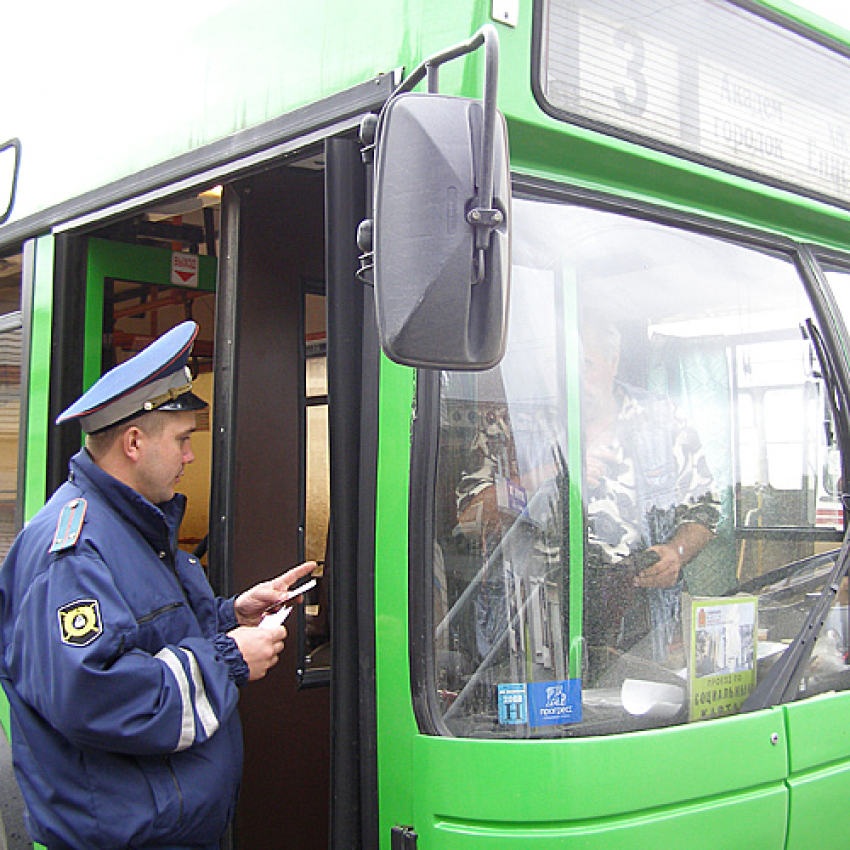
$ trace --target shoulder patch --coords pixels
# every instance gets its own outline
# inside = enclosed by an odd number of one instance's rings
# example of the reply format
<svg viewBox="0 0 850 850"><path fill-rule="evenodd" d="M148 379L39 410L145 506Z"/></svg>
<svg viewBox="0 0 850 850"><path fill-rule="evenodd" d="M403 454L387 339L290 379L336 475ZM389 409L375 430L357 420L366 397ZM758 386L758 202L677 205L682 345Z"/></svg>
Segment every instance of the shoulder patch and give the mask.
<svg viewBox="0 0 850 850"><path fill-rule="evenodd" d="M84 498L74 498L63 506L49 551L53 553L63 551L75 545L81 533L88 504Z"/></svg>
<svg viewBox="0 0 850 850"><path fill-rule="evenodd" d="M67 604L58 609L61 640L65 643L74 646L85 646L93 642L103 631L98 601L94 599L82 599Z"/></svg>

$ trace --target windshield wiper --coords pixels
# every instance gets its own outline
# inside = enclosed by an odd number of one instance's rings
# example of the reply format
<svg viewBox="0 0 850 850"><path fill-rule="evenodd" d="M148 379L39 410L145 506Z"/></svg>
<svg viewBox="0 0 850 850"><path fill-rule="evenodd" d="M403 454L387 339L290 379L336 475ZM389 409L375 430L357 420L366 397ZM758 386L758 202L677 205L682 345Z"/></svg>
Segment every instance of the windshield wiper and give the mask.
<svg viewBox="0 0 850 850"><path fill-rule="evenodd" d="M837 594L842 580L847 574L850 563L850 534L846 533L832 572L820 596L810 610L797 637L779 657L756 688L742 704L741 713L749 712L791 701L795 698L802 678L821 630Z"/></svg>
<svg viewBox="0 0 850 850"><path fill-rule="evenodd" d="M850 529L847 529L832 572L820 595L809 611L801 629L794 640L775 662L763 679L742 704L741 714L792 701L796 695L818 637L850 566ZM844 430L841 414L841 398L832 363L827 351L825 343L811 319L806 319L807 334L813 345L822 369L826 390L833 408L837 426L843 434Z"/></svg>

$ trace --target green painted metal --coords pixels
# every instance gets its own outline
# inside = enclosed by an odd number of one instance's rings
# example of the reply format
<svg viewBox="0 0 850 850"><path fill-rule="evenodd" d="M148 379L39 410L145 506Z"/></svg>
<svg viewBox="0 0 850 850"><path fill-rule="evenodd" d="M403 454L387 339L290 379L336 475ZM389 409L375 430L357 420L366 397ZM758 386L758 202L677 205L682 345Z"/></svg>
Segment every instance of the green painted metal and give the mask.
<svg viewBox="0 0 850 850"><path fill-rule="evenodd" d="M410 680L408 614L408 555L407 551L410 417L414 392L414 371L394 364L382 357L379 411L380 430L377 481L375 601L376 611L376 685L377 695L380 827L382 846L388 845L391 826L414 823L414 800L420 790L418 782L411 783L414 746L418 733L410 702Z"/></svg>
<svg viewBox="0 0 850 850"><path fill-rule="evenodd" d="M104 283L108 279L172 287L171 264L172 252L164 249L134 245L93 238L88 243L84 356L84 387L89 388L102 374L102 340ZM217 261L214 257L199 256L198 290L213 292L216 287Z"/></svg>
<svg viewBox="0 0 850 850"><path fill-rule="evenodd" d="M32 310L28 415L26 426L27 454L24 488L24 517L27 521L40 509L46 499L46 459L47 429L53 425L48 420L51 356L53 290L53 270L55 243L52 236L44 236L37 239L35 245L35 269L31 302ZM0 695L0 722L9 735L9 705L4 695ZM40 844L34 844L35 850L45 850Z"/></svg>
<svg viewBox="0 0 850 850"><path fill-rule="evenodd" d="M428 55L467 38L489 15L490 0L435 5L424 0L396 0L353 5L345 0L326 0L306 10L273 0L189 0L140 15L113 5L79 14L60 4L51 9L49 25L28 4L15 4L3 18L6 32L39 32L41 57L24 48L25 39L13 39L5 58L21 85L6 87L0 118L0 139L21 138L23 149L16 203L9 223L197 148L285 114L328 95L404 66L411 67ZM54 96L56 79L71 89L88 92L102 108L83 110ZM447 67L444 76L446 87L456 87L459 69ZM125 66L145 70L129 76L115 71ZM50 109L31 109L31 103L50 103ZM173 75L180 66L179 93Z"/></svg>
<svg viewBox="0 0 850 850"><path fill-rule="evenodd" d="M736 721L606 738L551 742L537 741L512 742L476 741L420 737L411 771L418 779L416 828L424 848L537 847L580 848L654 848L681 847L685 835L688 847L761 848L783 846L787 805L783 782L786 767L784 747L770 744L770 734L778 727L768 711L757 720L757 728ZM732 818L738 826L732 834L725 825Z"/></svg>
<svg viewBox="0 0 850 850"><path fill-rule="evenodd" d="M90 239L87 267L86 296L83 350L84 354L83 373L84 388L91 387L102 374L103 346L103 312L105 279L109 273L108 257L102 256L106 252L98 250L97 244L103 240Z"/></svg>
<svg viewBox="0 0 850 850"><path fill-rule="evenodd" d="M849 212L703 166L560 121L544 114L532 96L529 81L532 65L532 4L521 4L519 24L516 28L499 27L501 72L499 82L499 105L508 121L512 170L517 172L664 205L674 209L697 213L740 224L777 230L791 237L837 247L848 246ZM791 3L775 2L766 4L802 23L825 24ZM826 34L848 38L839 28L830 28ZM465 86L463 94L475 93Z"/></svg>
<svg viewBox="0 0 850 850"><path fill-rule="evenodd" d="M465 39L490 19L490 1L435 5L424 0L360 3L355 14L344 0L326 0L315 14L300 15L274 0L220 0L214 3L189 2L181 6L180 39L162 39L157 15L133 16L131 27L138 36L129 42L123 37L128 23L117 10L92 28L86 17L58 8L44 48L38 55L11 44L17 78L28 82L10 91L0 118L0 138L21 137L23 153L17 199L11 222L267 121L398 68L410 68L434 52ZM520 3L517 27L499 25L501 65L499 104L508 119L512 164L516 170L658 201L739 221L772 227L827 244L846 245L848 213L797 197L557 121L543 114L530 92L533 2ZM25 108L48 97L49 81L58 77L69 87L84 88L96 78L98 97L112 108L83 115L69 104L66 112ZM448 93L479 94L483 69L482 57L476 54L441 68L441 89ZM28 4L16 4L8 30L44 32ZM843 33L793 5L777 1L769 5L805 23L813 23L838 38ZM189 103L174 96L168 57L180 61L183 88L200 94ZM146 72L134 79L101 73L112 57L121 64L145 68ZM57 156L53 126L63 125L61 156ZM67 61L69 45L78 45L73 62ZM156 30L155 38L142 37L147 29Z"/></svg>
<svg viewBox="0 0 850 850"><path fill-rule="evenodd" d="M583 462L583 448L581 438L581 377L578 366L581 362L578 351L580 338L576 330L576 321L578 314L575 270L571 268L562 268L563 290L565 294L564 311L566 378L567 420L567 432L570 437L567 470L581 470ZM583 641L582 627L583 616L584 576L583 570L569 570L569 676L573 679L580 677ZM569 477L568 485L569 543L569 563L574 564L584 563L584 508L580 482L574 475Z"/></svg>
<svg viewBox="0 0 850 850"><path fill-rule="evenodd" d="M788 838L787 850L805 850L812 847L828 850L847 847L847 831L841 822L842 801L850 791L850 733L845 722L848 702L845 694L828 694L824 696L789 705L784 708L789 739L790 801L794 813ZM806 826L818 824L816 841Z"/></svg>
<svg viewBox="0 0 850 850"><path fill-rule="evenodd" d="M8 702L3 695L0 695L0 723L8 738L10 735L10 711Z"/></svg>
<svg viewBox="0 0 850 850"><path fill-rule="evenodd" d="M816 699L809 724L789 724L800 705L690 726L595 739L532 741L463 740L423 735L417 729L410 699L406 576L408 523L417 522L402 509L407 500L409 421L414 389L412 377L385 361L382 368L376 564L379 793L382 847L388 848L392 825L413 826L424 850L545 847L620 850L679 848L764 848L844 846L837 807L848 791L848 755L821 730L834 727L850 706L850 694L835 695L828 723L822 703ZM512 167L517 172L769 230L800 239L845 248L850 244L847 212L561 123L543 115L529 94L528 70L531 66L531 7L522 3L518 28L501 30L500 106L508 118ZM802 831L819 822L816 807L823 805L836 826L825 831L823 846ZM792 772L789 759L806 752L814 763L801 772ZM571 539L571 557L581 558L581 540ZM466 94L474 91L471 70L461 86ZM580 510L580 494L571 492L572 515ZM812 748L820 727L821 752ZM791 820L791 807L806 817ZM572 441L571 452L580 452L579 440ZM570 466L581 468L571 453Z"/></svg>
<svg viewBox="0 0 850 850"><path fill-rule="evenodd" d="M102 281L107 278L124 281L165 286L179 285L172 281L171 268L172 251L164 249L91 238L88 245L88 262L89 282ZM214 257L198 254L199 268L198 287L184 287L211 292L215 290L216 282L217 261Z"/></svg>
<svg viewBox="0 0 850 850"><path fill-rule="evenodd" d="M47 429L53 425L48 420L51 355L53 288L54 242L53 236L43 236L35 241L35 268L32 297L32 313L29 385L28 418L26 425L27 457L24 490L24 516L27 521L42 507L46 497L46 459Z"/></svg>

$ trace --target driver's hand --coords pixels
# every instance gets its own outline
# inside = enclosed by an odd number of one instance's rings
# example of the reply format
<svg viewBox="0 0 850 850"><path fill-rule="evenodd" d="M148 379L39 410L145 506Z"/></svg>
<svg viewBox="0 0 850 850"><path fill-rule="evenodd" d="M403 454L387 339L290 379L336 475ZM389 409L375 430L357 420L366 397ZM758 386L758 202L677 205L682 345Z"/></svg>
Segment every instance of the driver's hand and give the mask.
<svg viewBox="0 0 850 850"><path fill-rule="evenodd" d="M634 580L635 587L671 587L677 583L684 562L676 546L669 544L659 544L649 548L648 551L655 551L659 557L658 561L638 573Z"/></svg>

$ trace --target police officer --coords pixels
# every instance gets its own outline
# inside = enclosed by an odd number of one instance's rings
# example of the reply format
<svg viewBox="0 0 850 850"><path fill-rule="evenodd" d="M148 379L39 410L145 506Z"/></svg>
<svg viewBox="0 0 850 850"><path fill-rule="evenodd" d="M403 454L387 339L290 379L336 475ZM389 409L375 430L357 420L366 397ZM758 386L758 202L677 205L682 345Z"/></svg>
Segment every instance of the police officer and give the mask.
<svg viewBox="0 0 850 850"><path fill-rule="evenodd" d="M104 376L56 421L80 421L87 445L71 459L69 478L20 534L0 571L0 615L2 619L1 682L9 702L15 770L27 805L31 837L53 850L100 848L216 848L234 810L241 775L242 743L237 708L239 686L262 677L276 663L287 633L284 627L256 628L266 612L281 607L293 582L315 569L314 562L301 565L232 599L215 598L198 561L177 548L177 535L187 499L174 491L186 465L194 460L190 442L198 411L207 405L193 393L187 363L198 326L186 321Z"/></svg>

